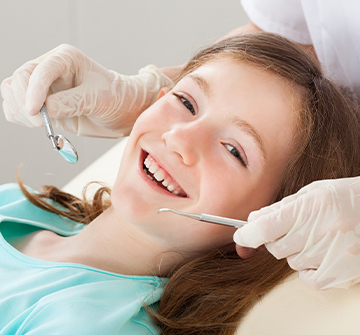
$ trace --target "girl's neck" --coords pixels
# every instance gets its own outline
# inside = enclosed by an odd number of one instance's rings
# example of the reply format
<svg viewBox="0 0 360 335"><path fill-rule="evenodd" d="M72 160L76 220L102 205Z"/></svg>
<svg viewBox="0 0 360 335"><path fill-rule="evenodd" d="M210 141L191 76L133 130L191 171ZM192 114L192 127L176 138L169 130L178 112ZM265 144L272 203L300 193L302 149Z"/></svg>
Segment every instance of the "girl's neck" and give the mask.
<svg viewBox="0 0 360 335"><path fill-rule="evenodd" d="M110 207L87 226L77 235L70 237L58 239L58 244L54 245L54 248L64 255L65 259L69 259L73 262L90 266L107 271L128 275L152 275L163 276L180 260L178 254L167 251L146 234L127 222L116 216Z"/></svg>

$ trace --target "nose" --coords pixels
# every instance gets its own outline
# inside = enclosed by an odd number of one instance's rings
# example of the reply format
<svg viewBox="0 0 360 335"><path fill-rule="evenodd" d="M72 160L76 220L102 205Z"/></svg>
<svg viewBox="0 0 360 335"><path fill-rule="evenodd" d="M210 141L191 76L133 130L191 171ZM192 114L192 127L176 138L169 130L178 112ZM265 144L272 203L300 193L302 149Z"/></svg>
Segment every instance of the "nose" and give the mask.
<svg viewBox="0 0 360 335"><path fill-rule="evenodd" d="M164 142L169 152L179 155L182 161L186 165L193 165L197 163L201 156L206 154L211 138L211 131L204 123L195 121L190 123L180 124L173 125L169 131L163 133L161 138Z"/></svg>

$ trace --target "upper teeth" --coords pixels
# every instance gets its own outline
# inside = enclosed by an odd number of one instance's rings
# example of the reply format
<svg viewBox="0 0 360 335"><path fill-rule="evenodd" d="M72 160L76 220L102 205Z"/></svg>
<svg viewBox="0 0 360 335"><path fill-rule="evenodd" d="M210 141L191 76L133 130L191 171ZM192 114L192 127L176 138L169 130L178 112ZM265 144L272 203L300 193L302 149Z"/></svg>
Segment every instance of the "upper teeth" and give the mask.
<svg viewBox="0 0 360 335"><path fill-rule="evenodd" d="M147 157L144 162L145 165L148 170L153 174L155 179L160 182L162 181L162 183L168 190L170 192L177 195L180 191L176 190L176 186L174 185L172 180L168 177L165 178L165 176L164 172L160 170L158 165L152 163L152 161Z"/></svg>
<svg viewBox="0 0 360 335"><path fill-rule="evenodd" d="M159 181L163 180L164 178L164 173L161 171L156 171L154 175L155 179Z"/></svg>

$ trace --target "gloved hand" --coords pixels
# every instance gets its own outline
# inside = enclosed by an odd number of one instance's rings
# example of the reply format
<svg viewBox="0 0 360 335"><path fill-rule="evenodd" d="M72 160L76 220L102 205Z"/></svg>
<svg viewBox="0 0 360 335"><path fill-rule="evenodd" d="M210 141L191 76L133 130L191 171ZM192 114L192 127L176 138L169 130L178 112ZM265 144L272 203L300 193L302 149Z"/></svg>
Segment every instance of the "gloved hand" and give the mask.
<svg viewBox="0 0 360 335"><path fill-rule="evenodd" d="M316 289L324 289L332 287L347 288L360 282L360 177L343 179L316 181L303 188L297 193L285 198L281 201L263 209L251 213L248 218L249 223L236 231L234 235L234 241L241 246L255 248L263 244L277 259L286 258L291 268L300 271L300 278L308 285Z"/></svg>
<svg viewBox="0 0 360 335"><path fill-rule="evenodd" d="M75 47L68 45L61 45L36 59L28 62L15 71L12 77L5 79L1 86L1 93L4 99L3 106L6 120L31 127L43 125L41 117L38 113L46 99L47 110L54 126L84 136L117 137L128 134L138 116L155 101L158 93L163 86L172 86L172 81L152 64L140 70L138 75L132 76L126 76L106 69L89 58Z"/></svg>

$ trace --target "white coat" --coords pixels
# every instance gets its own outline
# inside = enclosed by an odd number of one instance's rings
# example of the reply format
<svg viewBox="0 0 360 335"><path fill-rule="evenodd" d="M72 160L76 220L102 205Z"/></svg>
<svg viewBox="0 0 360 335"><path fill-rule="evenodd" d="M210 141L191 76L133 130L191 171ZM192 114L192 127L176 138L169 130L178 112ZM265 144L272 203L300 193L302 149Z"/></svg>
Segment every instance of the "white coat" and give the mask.
<svg viewBox="0 0 360 335"><path fill-rule="evenodd" d="M360 102L360 0L242 0L242 6L253 23L264 31L275 33L301 44L312 44L314 47L325 74L331 79L338 83L351 89L357 96Z"/></svg>

